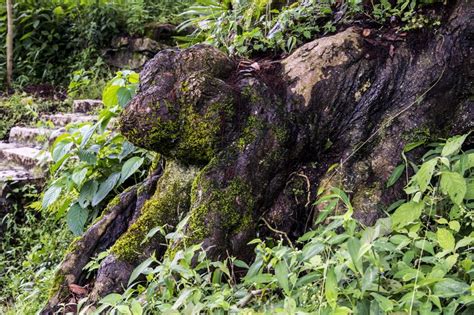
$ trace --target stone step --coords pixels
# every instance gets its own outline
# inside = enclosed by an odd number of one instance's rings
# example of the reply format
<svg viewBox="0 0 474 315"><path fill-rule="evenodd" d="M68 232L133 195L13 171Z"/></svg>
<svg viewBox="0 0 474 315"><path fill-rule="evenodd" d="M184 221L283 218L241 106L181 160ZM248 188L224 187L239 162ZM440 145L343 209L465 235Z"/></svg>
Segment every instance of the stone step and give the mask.
<svg viewBox="0 0 474 315"><path fill-rule="evenodd" d="M5 150L3 149L8 149L17 148L18 146L18 144L13 143L9 143L1 141L0 142L0 151ZM0 161L0 165L2 165L1 162L3 161Z"/></svg>
<svg viewBox="0 0 474 315"><path fill-rule="evenodd" d="M28 169L13 162L7 160L1 159L0 162L0 198L5 198L7 193L12 191L13 188L22 186L26 184L40 184L45 177L45 172L40 169Z"/></svg>
<svg viewBox="0 0 474 315"><path fill-rule="evenodd" d="M34 148L28 147L18 147L16 148L4 149L0 151L0 156L4 161L9 162L22 167L29 170L35 169L38 170L42 169L45 164L50 160L50 156L49 152Z"/></svg>
<svg viewBox="0 0 474 315"><path fill-rule="evenodd" d="M40 128L30 127L17 127L12 128L9 135L9 143L15 143L19 145L28 146L36 148L43 148L45 144L49 144L50 143L61 134L65 132L65 128L57 129Z"/></svg>
<svg viewBox="0 0 474 315"><path fill-rule="evenodd" d="M50 114L41 116L41 120L45 122L52 122L56 126L63 127L71 123L81 123L88 122L95 123L98 119L98 117L94 115L88 115L81 113L59 113L57 114Z"/></svg>
<svg viewBox="0 0 474 315"><path fill-rule="evenodd" d="M86 99L82 100L74 100L73 103L73 111L76 113L88 113L100 108L104 105L103 104L101 100L95 100Z"/></svg>

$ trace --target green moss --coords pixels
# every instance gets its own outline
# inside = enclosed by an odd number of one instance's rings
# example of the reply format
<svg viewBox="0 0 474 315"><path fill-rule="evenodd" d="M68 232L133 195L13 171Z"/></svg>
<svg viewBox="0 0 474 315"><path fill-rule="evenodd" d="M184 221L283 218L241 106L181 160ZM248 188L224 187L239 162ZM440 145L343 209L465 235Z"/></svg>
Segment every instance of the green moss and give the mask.
<svg viewBox="0 0 474 315"><path fill-rule="evenodd" d="M194 106L190 105L181 110L180 117L182 127L179 140L176 149L172 151L172 156L187 164L205 164L216 154L216 150L222 134L222 129L223 121L231 119L234 114L231 97L220 102L214 102L203 115L195 111Z"/></svg>
<svg viewBox="0 0 474 315"><path fill-rule="evenodd" d="M249 144L253 142L257 138L257 134L263 130L264 126L264 125L263 121L259 118L255 116L250 116L248 119L245 127L240 138L239 139L237 144L240 150L242 150Z"/></svg>
<svg viewBox="0 0 474 315"><path fill-rule="evenodd" d="M125 234L120 237L111 249L111 252L120 259L132 262L136 260L147 246L153 239L148 240L144 242L147 234L153 227L168 225L175 226L178 222L179 218L179 214L184 213L189 209L191 183L196 174L196 169L191 167L185 167L180 165L175 162L171 162L166 165L165 172L158 182L157 188L154 196L146 202L142 209L142 213L136 222L129 228Z"/></svg>
<svg viewBox="0 0 474 315"><path fill-rule="evenodd" d="M52 298L53 296L59 292L61 292L60 288L65 284L65 279L66 281L64 274L61 273L61 271L58 271L55 275L50 289L49 292L48 300Z"/></svg>
<svg viewBox="0 0 474 315"><path fill-rule="evenodd" d="M78 242L83 238L80 236L76 236L69 245L65 253L65 256L70 253L78 249Z"/></svg>
<svg viewBox="0 0 474 315"><path fill-rule="evenodd" d="M193 198L193 203L197 201L198 196L208 195L205 202L197 203L199 207L192 209L191 216L189 221L190 237L187 241L193 244L200 242L211 235L212 232L211 227L218 225L230 235L237 233L250 227L255 224L253 216L254 200L249 186L242 179L238 178L231 181L227 187L223 189L219 189L215 187L210 183L201 179L199 175L196 179L200 184L195 183L192 194ZM217 217L220 222L209 222Z"/></svg>
<svg viewBox="0 0 474 315"><path fill-rule="evenodd" d="M179 130L180 126L178 120L163 120L158 117L154 123L153 121L153 127L150 131L150 135L147 135L147 140L149 143L148 147L154 147L159 148L160 152L164 152L165 153L171 149L174 145L175 141L179 138ZM144 135L136 135L142 137Z"/></svg>

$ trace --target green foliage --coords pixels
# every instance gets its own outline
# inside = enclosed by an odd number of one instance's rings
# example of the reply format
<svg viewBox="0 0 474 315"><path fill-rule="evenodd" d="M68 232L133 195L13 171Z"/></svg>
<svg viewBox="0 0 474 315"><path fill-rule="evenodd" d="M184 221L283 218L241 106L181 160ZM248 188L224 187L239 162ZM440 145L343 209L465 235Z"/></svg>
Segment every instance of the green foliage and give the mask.
<svg viewBox="0 0 474 315"><path fill-rule="evenodd" d="M1 204L0 212L7 211L0 222L0 314L34 314L41 308L48 295L54 276L56 266L60 261L71 239L71 233L65 229L62 220L58 221L47 213L23 206L37 198L36 188L27 185L13 189L6 199L12 205L8 208Z"/></svg>
<svg viewBox="0 0 474 315"><path fill-rule="evenodd" d="M331 1L305 1L289 6L285 6L278 10L272 6L272 1L264 0L244 0L234 1L198 0L196 4L183 14L191 17L181 25L182 28L192 25L197 29L193 36L199 40L204 40L209 43L223 48L231 54L248 55L258 52L275 51L289 52L299 44L312 38L314 34L321 31L325 32L334 30L331 24L326 24L332 12Z"/></svg>
<svg viewBox="0 0 474 315"><path fill-rule="evenodd" d="M470 151L458 153L466 136L450 138L426 154L421 166L406 187L407 199L397 205L393 214L378 220L373 227L362 226L352 216L352 206L347 195L343 191L333 188L330 194L321 198L317 203L334 201L347 210L345 214L325 218L326 225L318 224L294 243L279 241L257 239L251 242L255 247L256 257L250 265L234 258L218 261L210 261L198 245L178 250L174 256L165 256L160 263L153 255L135 269L124 294L111 294L103 298L95 312L134 314L153 312L164 314L254 314L258 313L277 314L472 314L474 307L473 285L474 271L472 247L474 243L473 197L460 188L474 180L474 153ZM183 231L179 230L166 238L173 239Z"/></svg>
<svg viewBox="0 0 474 315"><path fill-rule="evenodd" d="M103 62L99 58L99 64L94 65L94 67L88 70L80 69L73 72L70 79L67 91L68 97L75 99L100 99L102 95L102 92L107 82L106 77L107 79L108 74L101 73L100 69L103 67Z"/></svg>
<svg viewBox="0 0 474 315"><path fill-rule="evenodd" d="M138 74L130 71L117 72L116 77L109 82L104 90L103 97L105 107L100 114L98 122L94 124L86 123L68 126L68 132L58 137L50 149L52 159L51 170L52 177L42 199L42 208L51 210L59 217L66 216L69 228L77 235L81 234L86 223L99 215L104 206L113 196L122 191L127 187L141 180L146 174L146 167L150 165L152 158L151 154L144 150L136 148L115 130L116 124L114 120L134 95L138 84Z"/></svg>
<svg viewBox="0 0 474 315"><path fill-rule="evenodd" d="M82 69L92 70L97 77L106 78L109 71L103 60L102 49L108 47L113 37L120 34L141 34L144 30L144 24L154 21L174 20L177 10L181 10L189 4L189 0L172 1L132 0L83 0L79 1L65 0L16 0L14 10L15 16L14 77L17 86L47 82L52 84L66 86L68 81L68 76L71 72ZM6 11L3 4L0 8L0 42L4 43L6 36ZM0 80L4 81L6 58L3 49L0 53Z"/></svg>
<svg viewBox="0 0 474 315"><path fill-rule="evenodd" d="M6 98L0 98L0 140L7 140L9 132L11 128L18 124L30 124L37 121L41 113L56 112L54 111L65 110L70 107L67 102L38 99L23 93L24 94L15 94Z"/></svg>
<svg viewBox="0 0 474 315"><path fill-rule="evenodd" d="M303 0L286 2L286 5L278 5L279 1L259 0L197 0L195 4L182 14L189 18L181 24L182 29L191 25L197 29L191 38L183 39L187 44L204 41L222 48L231 54L247 56L268 51L279 53L288 53L305 42L322 35L335 32L337 27L357 21L366 20L383 24L393 21L399 22L402 30L409 30L430 25L440 25L437 21L429 18L418 12L424 5L441 1L408 0L388 1L389 0L374 1L369 5L364 6L363 1L355 0L346 1L326 0Z"/></svg>

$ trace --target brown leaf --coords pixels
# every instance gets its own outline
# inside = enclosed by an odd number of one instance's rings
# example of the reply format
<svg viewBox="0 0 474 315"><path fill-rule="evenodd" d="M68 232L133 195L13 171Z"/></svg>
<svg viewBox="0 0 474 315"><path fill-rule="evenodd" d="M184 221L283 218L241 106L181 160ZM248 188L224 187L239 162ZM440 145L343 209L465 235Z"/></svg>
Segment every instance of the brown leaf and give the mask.
<svg viewBox="0 0 474 315"><path fill-rule="evenodd" d="M88 290L81 286L74 284L70 284L68 285L70 292L71 292L77 295L87 295L88 291Z"/></svg>
<svg viewBox="0 0 474 315"><path fill-rule="evenodd" d="M261 70L260 69L260 65L256 62L255 62L251 64L251 67L255 69L257 71Z"/></svg>
<svg viewBox="0 0 474 315"><path fill-rule="evenodd" d="M371 32L371 29L363 29L362 34L363 37L367 37L370 36Z"/></svg>

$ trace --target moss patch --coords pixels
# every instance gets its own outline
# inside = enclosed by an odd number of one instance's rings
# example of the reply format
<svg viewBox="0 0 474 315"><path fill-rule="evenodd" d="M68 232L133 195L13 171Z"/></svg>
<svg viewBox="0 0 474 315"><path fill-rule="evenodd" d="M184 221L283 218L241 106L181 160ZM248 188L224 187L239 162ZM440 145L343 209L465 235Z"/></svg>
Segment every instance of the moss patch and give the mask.
<svg viewBox="0 0 474 315"><path fill-rule="evenodd" d="M145 203L142 209L142 213L135 223L130 226L126 233L120 237L110 250L117 258L131 262L136 261L144 251L149 244L157 241L156 236L144 242L147 234L151 229L157 226L169 225L174 226L178 223L180 214L184 213L189 209L190 203L190 193L192 181L196 174L196 169L192 167L185 167L175 162L171 162L166 165L165 172L158 182L156 191L153 197Z"/></svg>
<svg viewBox="0 0 474 315"><path fill-rule="evenodd" d="M192 211L189 223L189 234L190 238L186 241L193 244L199 243L212 234L212 228L218 226L230 236L251 227L255 224L253 216L254 200L250 187L243 180L239 178L233 180L223 189L217 189L214 185L198 176L195 180L200 182L193 185L193 203L198 205ZM207 195L204 202L194 202L203 195ZM214 220L218 222L211 222Z"/></svg>

